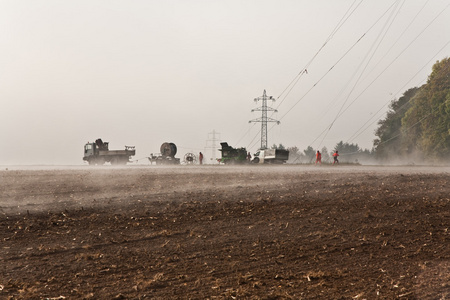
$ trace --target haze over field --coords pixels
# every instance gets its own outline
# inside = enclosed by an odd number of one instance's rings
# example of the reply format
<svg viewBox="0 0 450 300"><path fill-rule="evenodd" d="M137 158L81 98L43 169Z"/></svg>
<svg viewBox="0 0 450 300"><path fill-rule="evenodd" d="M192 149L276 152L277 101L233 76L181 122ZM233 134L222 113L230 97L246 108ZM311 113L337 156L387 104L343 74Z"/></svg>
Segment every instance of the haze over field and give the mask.
<svg viewBox="0 0 450 300"><path fill-rule="evenodd" d="M264 92L278 100L271 105L280 111L272 117L281 121L281 125L269 126L269 145L276 143L300 148L327 146L330 150L339 141L356 143L363 148L372 148L376 121L355 138L355 133L368 121L383 118L390 101L400 97L407 89L424 84L434 62L448 56L450 48L450 3L446 0L392 0L370 1L357 0L287 1L126 1L0 1L0 113L0 165L19 164L82 164L82 150L85 143L100 138L110 142L110 149L123 149L124 145L136 145L136 160L157 152L164 141L176 143L180 158L187 152L205 152L207 160L211 155L211 149L205 149L210 132L216 130L220 139L236 147L246 147L253 152L259 147L259 123L247 123L261 116L250 110L260 105L252 100ZM325 138L316 139L333 124Z"/></svg>

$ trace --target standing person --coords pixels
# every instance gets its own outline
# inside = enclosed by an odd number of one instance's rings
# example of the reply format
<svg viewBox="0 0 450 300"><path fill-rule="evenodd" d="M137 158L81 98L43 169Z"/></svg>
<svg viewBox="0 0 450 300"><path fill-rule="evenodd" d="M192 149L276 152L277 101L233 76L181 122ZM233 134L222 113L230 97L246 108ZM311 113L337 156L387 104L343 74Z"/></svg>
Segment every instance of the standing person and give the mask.
<svg viewBox="0 0 450 300"><path fill-rule="evenodd" d="M246 158L248 159L246 160L250 162L251 160L251 155L249 151Z"/></svg>
<svg viewBox="0 0 450 300"><path fill-rule="evenodd" d="M203 159L203 155L201 151L199 154L199 161L200 165L202 165Z"/></svg>
<svg viewBox="0 0 450 300"><path fill-rule="evenodd" d="M317 150L316 156L316 160L315 164L317 165L318 162L321 166L321 154L319 150Z"/></svg>
<svg viewBox="0 0 450 300"><path fill-rule="evenodd" d="M336 162L336 164L339 164L338 155L339 157L338 151L337 149L333 155L334 160L333 162L333 166Z"/></svg>

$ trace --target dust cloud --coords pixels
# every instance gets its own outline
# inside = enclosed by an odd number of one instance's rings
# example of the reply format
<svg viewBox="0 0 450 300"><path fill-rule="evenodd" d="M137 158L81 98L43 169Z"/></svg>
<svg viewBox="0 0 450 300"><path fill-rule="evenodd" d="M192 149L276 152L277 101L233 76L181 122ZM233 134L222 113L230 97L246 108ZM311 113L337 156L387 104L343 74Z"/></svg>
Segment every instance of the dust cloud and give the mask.
<svg viewBox="0 0 450 300"><path fill-rule="evenodd" d="M200 192L214 194L215 191L224 191L237 196L242 189L258 189L262 191L267 191L280 188L287 184L294 184L299 181L304 182L310 180L308 176L313 176L315 180L322 178L329 181L346 176L355 180L366 175L386 176L398 174L429 174L450 173L450 167L410 166L361 166L355 165L323 166L303 165L262 166L252 165L250 166L138 166L116 167L108 166L94 167L50 166L13 167L3 168L0 172L0 208L3 213L17 213L47 211L67 209L83 209L91 207L101 207L111 205L126 205L131 202L152 201L163 201L167 198L176 199L177 194L188 194L192 192Z"/></svg>

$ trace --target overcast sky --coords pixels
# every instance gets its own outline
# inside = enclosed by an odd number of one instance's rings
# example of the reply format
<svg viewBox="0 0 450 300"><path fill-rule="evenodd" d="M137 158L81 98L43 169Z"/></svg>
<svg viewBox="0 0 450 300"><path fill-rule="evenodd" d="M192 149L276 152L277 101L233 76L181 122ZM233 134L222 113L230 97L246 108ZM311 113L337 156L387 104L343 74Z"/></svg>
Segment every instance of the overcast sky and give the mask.
<svg viewBox="0 0 450 300"><path fill-rule="evenodd" d="M302 150L310 145L316 149L325 146L330 150L340 141L356 143L363 148L372 148L376 121L384 117L390 101L401 96L405 90L425 83L434 62L448 56L450 51L450 2L446 0L361 0L195 1L137 1L90 0L86 1L34 1L0 0L0 165L17 164L82 164L83 145L98 138L109 141L111 149L123 149L125 145L136 145L136 160L158 152L163 142L174 142L178 148L177 157L183 158L185 153L203 151L208 160L212 155L210 150L213 129L219 133L215 137L236 147L245 147L254 153L260 145L260 124L248 121L261 117L260 113L250 111L262 104L253 101L265 91L277 101L268 103L279 112L269 116L282 122L278 125L269 124L268 145L283 143L286 147L297 146Z"/></svg>

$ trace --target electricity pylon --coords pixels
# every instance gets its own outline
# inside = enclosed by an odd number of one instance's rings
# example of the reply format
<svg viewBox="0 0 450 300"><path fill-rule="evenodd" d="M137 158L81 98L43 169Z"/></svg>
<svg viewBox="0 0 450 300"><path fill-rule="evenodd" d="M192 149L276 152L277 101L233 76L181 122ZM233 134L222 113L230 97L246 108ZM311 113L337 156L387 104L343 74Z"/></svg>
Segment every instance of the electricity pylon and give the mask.
<svg viewBox="0 0 450 300"><path fill-rule="evenodd" d="M211 151L211 159L212 163L216 163L216 155L218 147L218 146L216 142L219 142L220 140L220 133L216 132L218 131L213 130L212 132L208 133L208 138L206 142L205 151L205 153L207 149L210 149Z"/></svg>
<svg viewBox="0 0 450 300"><path fill-rule="evenodd" d="M271 107L267 106L267 102L268 100L275 101L275 99L271 96L267 96L266 94L266 90L264 90L263 95L260 97L254 99L255 102L261 101L262 105L256 109L252 109L252 112L256 111L260 111L263 113L262 114L261 118L253 119L255 120L250 120L249 123L254 122L261 122L261 145L260 149L267 149L268 140L267 135L267 123L270 122L275 122L280 125L280 121L274 119L267 116L267 112L269 111L273 112L277 112L277 110Z"/></svg>

